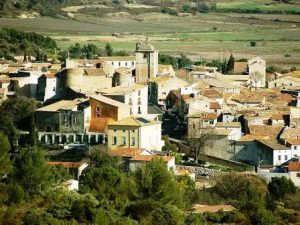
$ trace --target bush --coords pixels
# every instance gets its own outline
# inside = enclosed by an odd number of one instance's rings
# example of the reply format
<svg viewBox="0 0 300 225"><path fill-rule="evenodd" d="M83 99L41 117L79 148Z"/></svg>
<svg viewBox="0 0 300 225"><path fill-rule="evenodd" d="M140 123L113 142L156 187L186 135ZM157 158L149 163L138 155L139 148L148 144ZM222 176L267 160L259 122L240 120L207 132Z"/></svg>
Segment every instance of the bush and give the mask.
<svg viewBox="0 0 300 225"><path fill-rule="evenodd" d="M179 13L175 10L167 7L163 7L161 10L161 12L167 14L177 16L178 14Z"/></svg>
<svg viewBox="0 0 300 225"><path fill-rule="evenodd" d="M250 45L251 47L255 47L256 45L256 41L250 41Z"/></svg>

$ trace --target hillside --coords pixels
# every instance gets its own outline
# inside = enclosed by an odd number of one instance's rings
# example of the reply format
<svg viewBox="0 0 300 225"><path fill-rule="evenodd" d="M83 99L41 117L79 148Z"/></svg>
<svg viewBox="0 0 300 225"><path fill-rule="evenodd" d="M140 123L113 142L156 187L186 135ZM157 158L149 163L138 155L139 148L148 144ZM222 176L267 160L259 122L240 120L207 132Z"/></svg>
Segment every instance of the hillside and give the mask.
<svg viewBox="0 0 300 225"><path fill-rule="evenodd" d="M160 12L173 15L177 15L183 13L191 13L189 14L212 12L227 12L250 13L257 13L296 14L300 14L300 5L299 1L293 0L254 0L250 1L238 0L227 1L219 0L179 0L177 1L171 0L93 0L95 1L88 0L0 0L0 17L11 17L32 18L41 16L58 17L69 17L73 18L80 14L92 15L102 17L114 13L124 13L134 16L145 13Z"/></svg>

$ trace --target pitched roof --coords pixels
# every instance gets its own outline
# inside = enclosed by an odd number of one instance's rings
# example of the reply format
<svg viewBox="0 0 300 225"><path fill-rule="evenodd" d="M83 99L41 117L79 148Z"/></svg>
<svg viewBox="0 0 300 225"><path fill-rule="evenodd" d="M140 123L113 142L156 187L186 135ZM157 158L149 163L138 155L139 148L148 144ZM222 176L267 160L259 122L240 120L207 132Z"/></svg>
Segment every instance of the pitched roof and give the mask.
<svg viewBox="0 0 300 225"><path fill-rule="evenodd" d="M143 149L139 148L117 148L113 150L108 151L110 152L108 153L113 156L129 157L133 157L139 155L143 152Z"/></svg>
<svg viewBox="0 0 300 225"><path fill-rule="evenodd" d="M277 137L284 127L282 126L278 126L272 125L274 126L268 125L249 125L249 133L253 135L268 136L271 138L277 138Z"/></svg>
<svg viewBox="0 0 300 225"><path fill-rule="evenodd" d="M288 170L291 171L300 171L300 162L290 162L288 165Z"/></svg>
<svg viewBox="0 0 300 225"><path fill-rule="evenodd" d="M89 97L96 100L107 104L110 105L117 107L122 107L126 106L128 107L127 105L123 103L112 99L104 96L102 95L93 95L89 96Z"/></svg>
<svg viewBox="0 0 300 225"><path fill-rule="evenodd" d="M290 150L290 148L286 146L281 144L275 139L261 139L256 141L268 147L273 150Z"/></svg>
<svg viewBox="0 0 300 225"><path fill-rule="evenodd" d="M104 68L85 68L84 71L84 75L93 76L105 76L107 75L103 69Z"/></svg>
<svg viewBox="0 0 300 225"><path fill-rule="evenodd" d="M154 159L161 159L165 162L169 162L170 160L174 159L174 156L166 156L150 155L138 155L130 159L132 161L146 161L144 162L150 161Z"/></svg>
<svg viewBox="0 0 300 225"><path fill-rule="evenodd" d="M286 142L291 145L300 145L300 138L292 138L288 139L285 139Z"/></svg>
<svg viewBox="0 0 300 225"><path fill-rule="evenodd" d="M195 204L192 208L192 212L195 213L204 213L206 212L211 213L215 213L219 211L224 211L226 212L236 210L236 208L230 205L205 205Z"/></svg>
<svg viewBox="0 0 300 225"><path fill-rule="evenodd" d="M300 127L285 127L281 135L281 138L284 139L299 139L300 137Z"/></svg>
<svg viewBox="0 0 300 225"><path fill-rule="evenodd" d="M202 91L202 95L208 98L214 99L219 98L223 97L222 96L222 94L217 91L213 89L205 89L203 90Z"/></svg>
<svg viewBox="0 0 300 225"><path fill-rule="evenodd" d="M57 102L43 107L36 110L36 111L43 112L55 112L61 110L71 110L77 106L77 105L86 101L88 100L86 99L75 99L73 100L62 100Z"/></svg>
<svg viewBox="0 0 300 225"><path fill-rule="evenodd" d="M210 102L210 109L221 109L221 107L218 102Z"/></svg>
<svg viewBox="0 0 300 225"><path fill-rule="evenodd" d="M104 95L124 95L147 87L147 85L143 85L135 83L134 83L127 86L119 86L105 89L100 92Z"/></svg>
<svg viewBox="0 0 300 225"><path fill-rule="evenodd" d="M217 122L216 125L216 127L220 127L231 128L239 128L241 127L241 123L239 122Z"/></svg>
<svg viewBox="0 0 300 225"><path fill-rule="evenodd" d="M217 119L217 114L215 113L201 112L197 112L192 114L187 115L188 118L194 118L209 119Z"/></svg>
<svg viewBox="0 0 300 225"><path fill-rule="evenodd" d="M247 134L246 135L237 140L237 141L242 142L251 142L257 140L264 139L268 139L268 136L255 135Z"/></svg>
<svg viewBox="0 0 300 225"><path fill-rule="evenodd" d="M245 72L246 72L248 64L247 62L235 62L234 65L234 70L236 73Z"/></svg>
<svg viewBox="0 0 300 225"><path fill-rule="evenodd" d="M108 126L127 126L140 127L150 125L162 123L159 121L148 120L147 118L141 117L129 117L118 121L114 121L108 124Z"/></svg>
<svg viewBox="0 0 300 225"><path fill-rule="evenodd" d="M106 57L99 57L100 62L113 61L135 61L135 56L110 56Z"/></svg>
<svg viewBox="0 0 300 225"><path fill-rule="evenodd" d="M49 165L61 165L65 167L66 168L78 168L84 164L86 162L80 161L82 162L66 162L54 161L50 161L46 163Z"/></svg>

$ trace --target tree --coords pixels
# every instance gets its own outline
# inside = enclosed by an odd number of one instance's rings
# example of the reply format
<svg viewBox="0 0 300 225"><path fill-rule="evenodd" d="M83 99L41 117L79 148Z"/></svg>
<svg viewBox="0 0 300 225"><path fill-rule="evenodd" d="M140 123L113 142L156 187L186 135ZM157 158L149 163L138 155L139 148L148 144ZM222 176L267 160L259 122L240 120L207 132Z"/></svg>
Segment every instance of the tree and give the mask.
<svg viewBox="0 0 300 225"><path fill-rule="evenodd" d="M38 194L41 190L45 189L50 177L48 172L48 168L46 164L44 155L41 149L34 147L27 147L29 148L21 149L20 154L16 158L14 164L15 171L14 172L14 178L15 182L20 184L25 190L26 194L30 195Z"/></svg>
<svg viewBox="0 0 300 225"><path fill-rule="evenodd" d="M0 166L1 164L0 173L0 179L5 175L11 171L12 167L12 165L9 154L10 150L10 143L8 139L4 134L3 132L0 132Z"/></svg>
<svg viewBox="0 0 300 225"><path fill-rule="evenodd" d="M173 179L172 175L170 173L167 169L165 163L160 159L154 159L148 163L137 170L134 175L135 179L137 185L138 195L140 199L151 199L162 203L163 204L168 204L173 205L179 207L183 207L183 191L177 181Z"/></svg>
<svg viewBox="0 0 300 225"><path fill-rule="evenodd" d="M234 66L235 60L232 54L231 54L229 59L227 63L227 69L226 67L227 72L226 70L227 73L232 73L234 69Z"/></svg>
<svg viewBox="0 0 300 225"><path fill-rule="evenodd" d="M186 55L181 54L180 58L176 59L178 60L178 68L181 68L189 66L193 63L192 62L188 57L187 59Z"/></svg>
<svg viewBox="0 0 300 225"><path fill-rule="evenodd" d="M295 194L296 190L296 188L293 182L285 177L275 177L271 179L273 180L268 184L268 189L271 195L275 200L279 200L284 198L287 194Z"/></svg>
<svg viewBox="0 0 300 225"><path fill-rule="evenodd" d="M110 43L106 43L105 50L107 56L112 56L113 54L113 49Z"/></svg>
<svg viewBox="0 0 300 225"><path fill-rule="evenodd" d="M189 133L187 138L187 142L190 148L191 148L191 153L193 154L193 158L194 156L196 162L198 162L200 155L204 153L204 148L206 147L209 136L210 129L206 128L196 127L195 125L194 129L189 128Z"/></svg>

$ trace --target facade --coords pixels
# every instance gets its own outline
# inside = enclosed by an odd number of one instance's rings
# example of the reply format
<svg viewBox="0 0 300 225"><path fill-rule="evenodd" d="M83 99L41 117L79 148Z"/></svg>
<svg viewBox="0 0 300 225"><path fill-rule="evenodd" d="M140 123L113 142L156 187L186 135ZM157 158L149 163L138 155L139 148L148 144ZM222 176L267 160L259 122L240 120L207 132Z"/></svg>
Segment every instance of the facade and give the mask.
<svg viewBox="0 0 300 225"><path fill-rule="evenodd" d="M188 137L191 138L198 138L204 133L202 132L207 133L207 130L214 128L217 123L217 115L218 114L214 113L198 112L200 113L191 114L187 116L188 120Z"/></svg>
<svg viewBox="0 0 300 225"><path fill-rule="evenodd" d="M115 100L123 103L129 106L130 108L130 115L135 115L133 116L142 115L147 115L148 111L148 86L146 85L142 85L133 83L128 85L115 87L101 91L101 94L107 97L111 98Z"/></svg>
<svg viewBox="0 0 300 225"><path fill-rule="evenodd" d="M50 99L55 98L56 92L56 78L55 74L51 73L49 74L45 74L41 76L38 78L37 95L37 100L42 101L46 101Z"/></svg>
<svg viewBox="0 0 300 225"><path fill-rule="evenodd" d="M99 57L100 63L103 64L107 64L112 66L115 70L124 67L133 70L135 69L136 65L136 58L133 56L109 56L107 57Z"/></svg>
<svg viewBox="0 0 300 225"><path fill-rule="evenodd" d="M136 156L130 159L129 164L130 171L134 172L135 171L143 165L148 162L155 159L161 159L165 163L168 170L169 171L175 170L175 157L173 156L165 156L147 155L138 155L140 156Z"/></svg>
<svg viewBox="0 0 300 225"><path fill-rule="evenodd" d="M87 127L88 129L90 110L89 103L87 99L76 99L74 100L63 100L38 109L36 111L36 123L38 131L39 141L49 144L57 144L72 143L76 142L81 143L103 143L103 134L96 134L88 133Z"/></svg>
<svg viewBox="0 0 300 225"><path fill-rule="evenodd" d="M147 81L157 76L158 72L158 51L151 45L150 45L148 41L144 41L146 42L137 42L136 45L136 49L135 53L136 59L136 83L141 84L147 84Z"/></svg>
<svg viewBox="0 0 300 225"><path fill-rule="evenodd" d="M289 76L285 76L272 81L268 82L268 88L283 88L281 89L288 88L299 87L300 85L300 78Z"/></svg>
<svg viewBox="0 0 300 225"><path fill-rule="evenodd" d="M290 162L288 166L288 171L289 171L288 173L290 178L293 182L295 185L295 186L299 188L300 186L300 162Z"/></svg>
<svg viewBox="0 0 300 225"><path fill-rule="evenodd" d="M149 88L150 92L149 101L155 104L158 104L159 106L166 107L166 100L167 96L171 90L176 90L182 87L190 85L185 81L176 77L157 77L152 79L149 83Z"/></svg>
<svg viewBox="0 0 300 225"><path fill-rule="evenodd" d="M160 151L164 143L161 139L161 122L157 121L152 121L142 117L129 117L119 121L108 123L108 148L111 150L122 147L123 148L141 148L149 150L155 150Z"/></svg>
<svg viewBox="0 0 300 225"><path fill-rule="evenodd" d="M94 95L89 97L89 99L91 111L90 118L90 125L88 129L90 132L101 133L106 133L107 131L107 127L110 122L118 121L128 117L130 116L130 108L129 106L125 104L107 97L100 95Z"/></svg>
<svg viewBox="0 0 300 225"><path fill-rule="evenodd" d="M266 86L266 61L259 56L257 56L253 58L248 60L248 73L250 76L250 78L251 86L256 87L262 88Z"/></svg>

